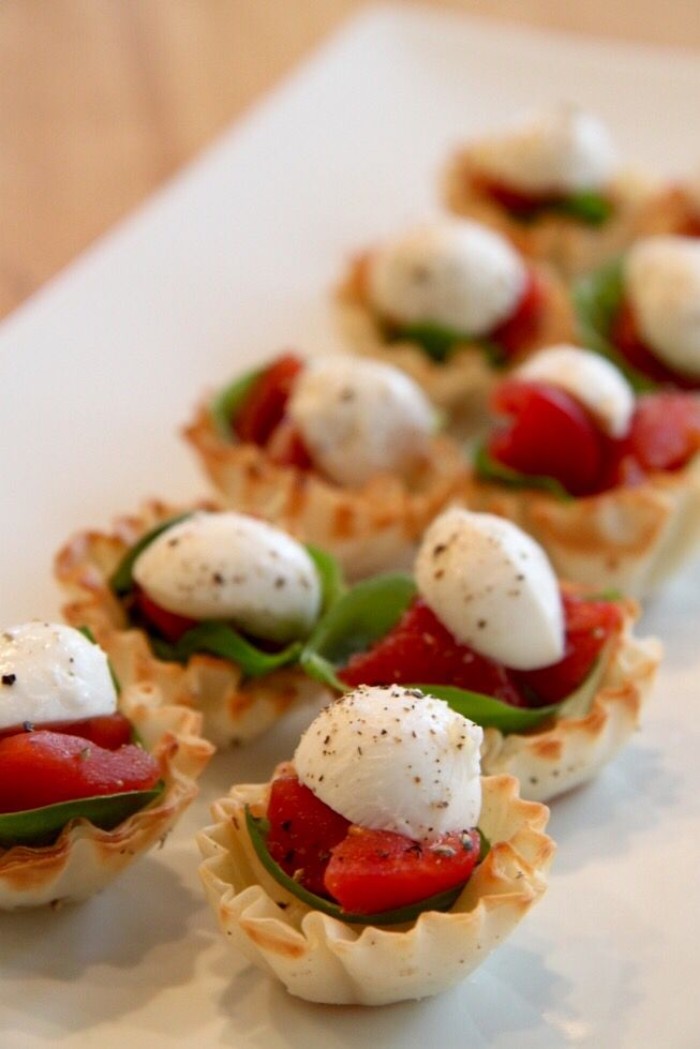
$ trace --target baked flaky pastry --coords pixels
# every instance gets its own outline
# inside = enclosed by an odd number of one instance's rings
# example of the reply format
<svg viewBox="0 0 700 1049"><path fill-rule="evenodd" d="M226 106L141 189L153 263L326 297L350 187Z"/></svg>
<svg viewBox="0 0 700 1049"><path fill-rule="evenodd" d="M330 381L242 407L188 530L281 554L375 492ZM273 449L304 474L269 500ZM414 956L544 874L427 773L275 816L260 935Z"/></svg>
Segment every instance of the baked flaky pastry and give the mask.
<svg viewBox="0 0 700 1049"><path fill-rule="evenodd" d="M294 705L321 701L324 695L323 687L312 681L295 665L279 669L260 677L246 678L239 667L230 661L207 653L196 653L182 663L155 658L145 631L130 627L126 610L110 586L110 578L128 550L153 528L183 513L183 509L152 499L138 513L117 518L110 533L88 530L72 537L58 553L55 560L56 577L69 598L62 611L67 622L74 626L87 626L108 656L123 689L146 686L162 691L167 702L188 707L202 715L204 736L217 746L228 746L249 741L269 728Z"/></svg>
<svg viewBox="0 0 700 1049"><path fill-rule="evenodd" d="M695 456L686 467L674 471L649 474L641 484L627 487L617 487L596 495L565 500L535 489L513 488L472 478L467 483L461 497L464 504L473 510L490 512L508 518L529 533L543 546L560 578L602 589L615 589L631 597L642 598L653 594L693 556L700 540L700 456Z"/></svg>
<svg viewBox="0 0 700 1049"><path fill-rule="evenodd" d="M184 434L226 505L267 520L300 540L320 547L336 557L347 579L352 580L378 572L405 568L411 564L419 537L429 522L451 499L465 478L465 460L459 447L447 437L435 436L429 442L427 456L405 477L387 473L378 474L361 486L350 488L333 483L314 470L275 464L263 447L226 438L219 431L210 410L208 402L201 404Z"/></svg>
<svg viewBox="0 0 700 1049"><path fill-rule="evenodd" d="M562 704L554 720L528 733L503 735L497 728L485 728L481 759L483 773L492 775L506 773L519 778L521 795L528 799L547 802L559 795L592 779L619 752L639 726L640 712L654 685L661 656L661 646L655 638L636 638L631 630L640 610L634 601L626 600L623 605L624 617L623 627L604 650L588 682Z"/></svg>
<svg viewBox="0 0 700 1049"><path fill-rule="evenodd" d="M315 1002L376 1005L426 997L444 991L466 977L507 936L545 891L554 845L544 832L548 817L547 807L519 799L516 780L508 776L482 778L483 798L479 825L492 846L487 856L475 870L450 912L423 912L412 924L395 927L349 924L309 908L279 886L258 860L246 829L244 810L248 805L255 816L265 814L269 785L239 785L213 806L214 823L199 834L198 841L204 860L199 870L207 895L227 940L253 963L280 980L291 994Z"/></svg>
<svg viewBox="0 0 700 1049"><path fill-rule="evenodd" d="M689 236L700 236L700 202L698 198L698 190L679 183L662 187L649 198L639 216L637 233L638 237L644 237L662 234L675 234Z"/></svg>
<svg viewBox="0 0 700 1049"><path fill-rule="evenodd" d="M341 331L348 344L357 353L399 367L419 384L433 403L446 412L457 430L468 433L478 429L483 424L486 401L491 390L503 374L489 359L487 352L475 341L455 345L445 360L435 361L417 344L407 339L387 340L381 320L370 303L367 291L367 272L371 253L366 253L354 262L336 292L337 314ZM574 315L567 289L552 269L546 266L537 266L536 273L542 296L542 306L534 328L523 341L517 356L518 362L541 347L571 338L575 327Z"/></svg>
<svg viewBox="0 0 700 1049"><path fill-rule="evenodd" d="M480 186L480 172L474 164L470 149L464 148L456 152L447 164L442 177L441 195L445 205L453 214L474 219L505 236L525 257L550 263L567 279L592 271L619 255L639 234L640 217L653 190L651 180L637 172L623 172L617 176L605 192L613 207L612 215L601 224L587 225L575 218L559 213L546 212L525 222L515 218Z"/></svg>
<svg viewBox="0 0 700 1049"><path fill-rule="evenodd" d="M17 845L0 849L0 909L15 909L82 901L104 888L132 862L151 848L160 844L198 792L196 780L213 753L213 746L201 737L201 717L197 713L164 701L164 696L156 686L146 680L133 682L120 692L119 708L129 718L142 742L158 761L165 789L155 802L130 816L112 830L102 830L82 818L70 820L53 844L41 846Z"/></svg>

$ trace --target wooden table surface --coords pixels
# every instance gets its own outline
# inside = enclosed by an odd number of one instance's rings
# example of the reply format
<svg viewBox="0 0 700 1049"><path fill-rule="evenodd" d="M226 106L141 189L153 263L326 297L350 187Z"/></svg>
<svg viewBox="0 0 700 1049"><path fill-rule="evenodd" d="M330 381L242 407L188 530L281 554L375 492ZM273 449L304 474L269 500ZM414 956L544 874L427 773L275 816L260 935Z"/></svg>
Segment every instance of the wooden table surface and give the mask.
<svg viewBox="0 0 700 1049"><path fill-rule="evenodd" d="M1 0L0 17L0 317L7 314L198 151L346 19L367 5L369 0ZM552 0L422 0L426 6L458 8L481 16L612 38L700 49L700 7L697 0L586 0L585 4Z"/></svg>

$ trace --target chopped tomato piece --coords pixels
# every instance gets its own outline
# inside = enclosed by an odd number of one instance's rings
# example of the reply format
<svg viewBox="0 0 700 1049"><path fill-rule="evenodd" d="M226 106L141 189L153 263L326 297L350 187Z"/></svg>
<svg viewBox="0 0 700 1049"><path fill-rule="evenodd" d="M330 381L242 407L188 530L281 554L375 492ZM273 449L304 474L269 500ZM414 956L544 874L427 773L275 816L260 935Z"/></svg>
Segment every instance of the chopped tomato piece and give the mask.
<svg viewBox="0 0 700 1049"><path fill-rule="evenodd" d="M414 601L391 632L365 653L354 654L338 675L350 687L362 684L445 684L493 696L515 706L524 706L526 702L503 666L478 654L467 646L458 643L422 599Z"/></svg>
<svg viewBox="0 0 700 1049"><path fill-rule="evenodd" d="M480 843L478 832L473 829L447 834L432 842L417 842L394 832L368 829L353 826L347 836L333 848L331 858L326 870L325 881L327 890L346 912L370 915L412 904L465 883L469 878L479 857Z"/></svg>
<svg viewBox="0 0 700 1049"><path fill-rule="evenodd" d="M506 380L497 389L492 400L492 408L496 413L508 416L508 420L489 440L488 451L493 459L523 474L546 476L556 480L573 496L589 494L597 490L606 460L608 442L592 419L573 397L563 390L541 383Z"/></svg>
<svg viewBox="0 0 700 1049"><path fill-rule="evenodd" d="M622 611L618 604L608 601L587 599L580 596L566 593L562 594L566 627L565 652L563 659L555 664L537 670L512 672L514 678L522 689L528 691L533 698L533 707L558 702L574 692L587 678L607 641L621 630L623 620Z"/></svg>
<svg viewBox="0 0 700 1049"><path fill-rule="evenodd" d="M111 715L103 715L75 721L57 722L47 722L37 726L25 723L0 731L0 738L24 732L39 730L61 733L78 736L108 750L115 750L132 740L132 724L123 714L116 713Z"/></svg>
<svg viewBox="0 0 700 1049"><path fill-rule="evenodd" d="M610 463L610 485L628 483L637 476L662 471L673 471L684 467L700 449L700 397L681 392L663 392L639 397L628 435L616 445L615 454Z"/></svg>
<svg viewBox="0 0 700 1049"><path fill-rule="evenodd" d="M523 294L513 314L492 332L492 338L501 347L508 357L515 356L535 335L540 325L544 300L544 289L541 281L533 270L528 270L527 281Z"/></svg>
<svg viewBox="0 0 700 1049"><path fill-rule="evenodd" d="M303 368L303 361L291 352L280 357L258 377L232 423L234 431L241 441L265 446L273 432L283 419L286 406L294 381Z"/></svg>
<svg viewBox="0 0 700 1049"><path fill-rule="evenodd" d="M564 593L562 597L565 626L565 652L562 661L534 671L522 672L512 670L477 654L468 646L459 644L420 598L415 601L393 629L365 653L356 653L337 674L345 683L353 687L362 684L401 684L448 685L485 694L515 706L535 707L559 701L574 691L586 678L607 640L622 627L622 612L616 603Z"/></svg>
<svg viewBox="0 0 700 1049"><path fill-rule="evenodd" d="M154 628L164 639L173 643L177 642L184 633L195 626L197 621L166 610L154 602L142 588L134 586L133 597L135 606L150 626Z"/></svg>
<svg viewBox="0 0 700 1049"><path fill-rule="evenodd" d="M347 833L351 823L323 802L295 776L282 776L272 782L267 813L269 824L267 843L269 853L288 875L299 877L304 887L319 895L326 895L323 877L332 849Z"/></svg>
<svg viewBox="0 0 700 1049"><path fill-rule="evenodd" d="M667 385L686 390L698 389L700 385L698 380L682 374L665 364L644 341L633 310L630 303L624 298L613 321L610 335L611 341L630 365L653 382L662 385Z"/></svg>
<svg viewBox="0 0 700 1049"><path fill-rule="evenodd" d="M489 197L516 218L527 219L533 216L544 207L557 201L562 198L551 194L540 196L515 189L502 182L480 175L472 177L472 182L477 191Z"/></svg>
<svg viewBox="0 0 700 1049"><path fill-rule="evenodd" d="M127 744L116 750L107 750L81 737L39 730L15 734L0 740L0 812L7 813L32 809L81 798L149 789L157 783L160 775L158 764L150 754L138 746Z"/></svg>

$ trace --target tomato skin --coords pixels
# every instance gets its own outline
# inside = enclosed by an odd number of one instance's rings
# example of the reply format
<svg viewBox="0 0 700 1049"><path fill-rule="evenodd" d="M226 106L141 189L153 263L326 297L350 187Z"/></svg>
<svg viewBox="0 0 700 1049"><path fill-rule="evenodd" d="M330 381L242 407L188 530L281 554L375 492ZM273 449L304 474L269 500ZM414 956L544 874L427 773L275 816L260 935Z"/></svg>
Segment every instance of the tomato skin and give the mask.
<svg viewBox="0 0 700 1049"><path fill-rule="evenodd" d="M23 732L39 730L78 736L105 749L116 750L123 745L131 742L133 732L131 723L122 713L117 713L110 715L103 715L74 721L41 723L41 725L28 727L26 723L0 731L0 739Z"/></svg>
<svg viewBox="0 0 700 1049"><path fill-rule="evenodd" d="M510 187L506 183L480 175L472 175L471 180L473 185L477 192L486 195L516 218L521 219L529 219L544 207L554 204L563 199L562 195L552 193L540 195L532 194Z"/></svg>
<svg viewBox="0 0 700 1049"><path fill-rule="evenodd" d="M527 703L503 666L478 654L467 646L459 644L422 599L416 599L409 607L393 630L368 652L355 654L338 673L339 678L351 687L363 684L440 684L451 685L493 696L514 706L523 706Z"/></svg>
<svg viewBox="0 0 700 1049"><path fill-rule="evenodd" d="M697 379L684 375L665 364L643 340L633 309L629 301L623 299L611 326L610 337L612 342L629 364L637 371L655 383L685 390L699 389L700 383Z"/></svg>
<svg viewBox="0 0 700 1049"><path fill-rule="evenodd" d="M151 788L157 783L160 774L158 764L150 754L138 746L127 744L114 751L104 749L78 736L39 730L15 734L0 740L0 812L7 813L27 810L92 796L114 794Z"/></svg>
<svg viewBox="0 0 700 1049"><path fill-rule="evenodd" d="M488 452L493 459L523 474L544 476L556 479L570 495L581 496L598 491L610 443L583 408L566 391L542 383L505 380L495 392L491 402L494 413L508 416L508 422L495 431L488 444Z"/></svg>
<svg viewBox="0 0 700 1049"><path fill-rule="evenodd" d="M267 847L272 858L292 877L303 870L302 883L309 891L325 896L324 874L333 847L345 837L350 826L349 821L325 804L294 775L279 777L272 782L267 812L269 824Z"/></svg>
<svg viewBox="0 0 700 1049"><path fill-rule="evenodd" d="M544 303L545 292L541 281L531 268L527 273L527 282L522 296L512 315L492 332L491 338L499 345L508 357L513 357L534 337L539 327Z"/></svg>
<svg viewBox="0 0 700 1049"><path fill-rule="evenodd" d="M284 416L286 406L294 381L303 369L303 362L295 355L290 353L281 356L268 367L257 379L232 423L235 434L243 442L265 446Z"/></svg>
<svg viewBox="0 0 700 1049"><path fill-rule="evenodd" d="M370 915L412 904L465 883L471 875L480 853L480 838L475 829L446 834L433 842L417 842L397 833L353 826L347 836L333 848L325 877L326 890L349 913Z"/></svg>
<svg viewBox="0 0 700 1049"><path fill-rule="evenodd" d="M147 622L153 628L166 640L175 644L187 631L197 625L197 621L166 610L153 601L142 588L134 585L133 594L133 601L135 607Z"/></svg>
<svg viewBox="0 0 700 1049"><path fill-rule="evenodd" d="M528 671L513 671L512 675L518 686L532 696L531 706L540 706L558 702L574 692L589 674L608 639L621 631L623 623L622 609L617 603L601 600L592 600L568 593L562 593L566 628L564 657L558 663L539 669Z"/></svg>

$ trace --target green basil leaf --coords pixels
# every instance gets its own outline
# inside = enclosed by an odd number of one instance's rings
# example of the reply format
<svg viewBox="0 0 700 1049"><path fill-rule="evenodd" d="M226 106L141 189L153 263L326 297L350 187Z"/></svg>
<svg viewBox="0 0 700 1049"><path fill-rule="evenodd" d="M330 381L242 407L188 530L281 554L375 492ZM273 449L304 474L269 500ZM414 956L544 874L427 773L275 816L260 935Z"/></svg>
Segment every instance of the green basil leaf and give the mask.
<svg viewBox="0 0 700 1049"><path fill-rule="evenodd" d="M254 817L246 805L245 814L247 831L256 854L264 868L283 888L310 908L331 916L345 923L377 926L410 923L425 911L447 911L453 906L463 889L464 883L447 891L430 897L411 905L375 914L355 914L344 911L340 906L325 898L310 892L291 877L276 863L269 853L266 842L267 821ZM484 837L482 837L479 863L483 856Z"/></svg>
<svg viewBox="0 0 700 1049"><path fill-rule="evenodd" d="M304 644L300 641L295 641L282 648L271 652L259 647L226 623L218 621L203 621L184 633L177 642L173 643L151 636L153 650L159 658L180 662L185 662L197 653L207 653L237 664L246 677L259 677L298 661Z"/></svg>
<svg viewBox="0 0 700 1049"><path fill-rule="evenodd" d="M543 722L557 715L561 703L535 708L523 708L514 706L490 696L450 686L429 684L416 684L408 687L415 688L447 702L451 709L472 721L485 728L490 727L496 728L504 735L515 733L523 733L538 726Z"/></svg>
<svg viewBox="0 0 700 1049"><path fill-rule="evenodd" d="M573 501L573 496L554 478L543 475L531 475L522 473L498 462L489 454L486 444L482 442L476 449L474 455L474 466L477 477L482 480L514 488L536 489L544 491L563 502Z"/></svg>
<svg viewBox="0 0 700 1049"><path fill-rule="evenodd" d="M209 406L209 411L216 428L220 436L231 441L233 434L232 424L251 390L259 378L264 372L266 368L258 368L249 371L238 377L218 392L211 400Z"/></svg>
<svg viewBox="0 0 700 1049"><path fill-rule="evenodd" d="M364 651L381 638L393 627L416 594L415 584L409 576L401 574L386 574L363 581L347 591L320 620L301 653L300 664L308 675L338 691L346 691L347 687L335 675L336 668L345 664L354 653Z"/></svg>
<svg viewBox="0 0 700 1049"><path fill-rule="evenodd" d="M611 341L611 330L621 304L623 295L623 263L618 259L602 267L593 273L579 279L574 285L573 298L576 319L578 343L606 357L623 373L636 392L657 389L657 384L631 365Z"/></svg>
<svg viewBox="0 0 700 1049"><path fill-rule="evenodd" d="M340 598L346 589L342 571L338 560L330 553L307 543L305 549L314 563L320 580L322 597L321 605L323 612L328 611Z"/></svg>
<svg viewBox="0 0 700 1049"><path fill-rule="evenodd" d="M592 191L582 191L568 196L553 204L553 210L576 219L584 224L592 226L598 226L603 224L610 218L614 211L614 206L611 200L600 194Z"/></svg>
<svg viewBox="0 0 700 1049"><path fill-rule="evenodd" d="M479 339L469 335L429 321L396 326L386 326L384 333L389 342L408 341L418 344L423 352L436 363L444 363L459 345L467 345L476 352L483 353L489 365L495 368L503 366L507 360L507 353L493 340Z"/></svg>
<svg viewBox="0 0 700 1049"><path fill-rule="evenodd" d="M110 578L109 583L111 589L116 595L121 597L128 593L133 587L133 566L139 556L147 546L166 530L172 526L192 516L193 510L170 518L160 523L142 535L134 545L129 548Z"/></svg>
<svg viewBox="0 0 700 1049"><path fill-rule="evenodd" d="M166 786L161 780L153 789L77 799L19 812L0 814L0 846L7 847L18 845L40 846L50 844L70 820L82 817L101 829L110 830L117 826L134 813L146 807L161 796Z"/></svg>

